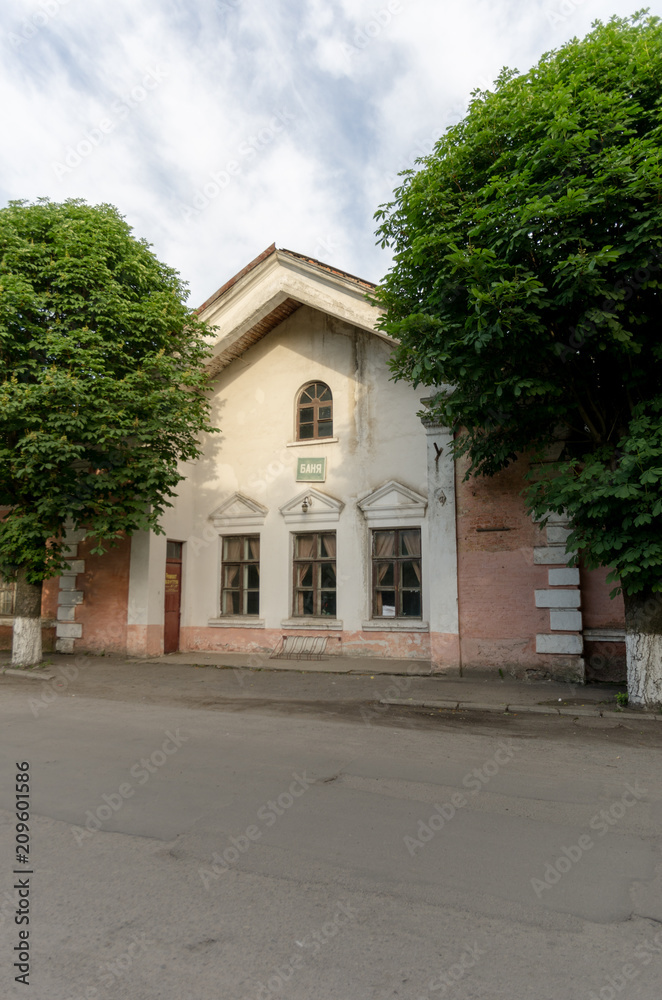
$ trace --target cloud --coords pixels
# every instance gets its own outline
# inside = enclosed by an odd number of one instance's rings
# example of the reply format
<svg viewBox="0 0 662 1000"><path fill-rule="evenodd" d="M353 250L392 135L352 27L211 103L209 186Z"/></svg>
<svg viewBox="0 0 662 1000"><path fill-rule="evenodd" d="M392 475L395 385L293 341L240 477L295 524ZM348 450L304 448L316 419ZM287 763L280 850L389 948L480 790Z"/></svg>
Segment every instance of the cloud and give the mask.
<svg viewBox="0 0 662 1000"><path fill-rule="evenodd" d="M631 4L613 0L468 0L462 5L436 0L222 0L144 0L138 5L122 0L4 0L1 15L0 85L3 98L3 143L0 149L0 199L77 197L115 204L143 238L190 283L192 305L200 301L273 241L376 281L389 268L389 256L375 245L373 212L392 192L399 171L430 150L435 138L464 114L471 89L488 86L504 64L527 70L545 51L589 30L592 19L631 13Z"/></svg>

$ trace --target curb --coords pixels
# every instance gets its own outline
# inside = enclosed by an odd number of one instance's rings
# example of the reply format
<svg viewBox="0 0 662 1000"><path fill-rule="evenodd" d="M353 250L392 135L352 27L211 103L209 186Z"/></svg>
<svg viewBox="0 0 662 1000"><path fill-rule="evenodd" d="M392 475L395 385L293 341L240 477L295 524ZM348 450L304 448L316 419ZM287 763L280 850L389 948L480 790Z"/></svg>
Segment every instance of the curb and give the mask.
<svg viewBox="0 0 662 1000"><path fill-rule="evenodd" d="M54 674L42 672L21 670L22 669L6 668L0 669L0 674L4 675L21 677L36 680L48 681L55 678Z"/></svg>
<svg viewBox="0 0 662 1000"><path fill-rule="evenodd" d="M662 721L662 714L658 713L627 711L608 708L594 708L583 706L575 708L534 705L525 705L433 700L399 699L380 699L380 704L393 706L444 709L458 711L477 711L504 714L539 714L577 717L581 716L601 718L625 718L629 719Z"/></svg>

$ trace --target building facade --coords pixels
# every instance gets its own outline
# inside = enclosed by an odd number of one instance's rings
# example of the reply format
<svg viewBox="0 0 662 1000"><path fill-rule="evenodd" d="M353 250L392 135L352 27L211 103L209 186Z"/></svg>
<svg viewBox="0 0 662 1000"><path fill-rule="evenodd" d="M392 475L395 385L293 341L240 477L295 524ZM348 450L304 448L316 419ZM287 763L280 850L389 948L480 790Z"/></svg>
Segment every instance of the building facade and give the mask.
<svg viewBox="0 0 662 1000"><path fill-rule="evenodd" d="M138 534L101 556L91 555L83 533L70 533L70 570L46 587L45 612L61 652L90 651L152 656L177 650L245 651L271 655L370 656L429 659L436 670L498 669L520 675L584 678L587 664L600 658L617 670L622 656L623 605L609 599L604 575L566 566L567 527L559 517L542 530L526 516L520 495L526 464L523 460L493 479L464 480L464 469L452 461L448 430L426 418L423 393L390 378L389 359L394 342L376 328L380 310L369 301L371 284L309 258L272 246L206 301L199 312L214 331L210 379L212 422L219 432L206 437L203 458L186 466L174 506L163 518L164 535Z"/></svg>

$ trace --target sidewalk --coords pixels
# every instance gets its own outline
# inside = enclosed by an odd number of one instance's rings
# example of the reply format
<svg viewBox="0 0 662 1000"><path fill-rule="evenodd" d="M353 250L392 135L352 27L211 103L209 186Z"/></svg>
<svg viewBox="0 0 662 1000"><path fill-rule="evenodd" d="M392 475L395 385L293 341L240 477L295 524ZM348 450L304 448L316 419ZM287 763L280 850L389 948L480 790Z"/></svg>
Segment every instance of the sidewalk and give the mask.
<svg viewBox="0 0 662 1000"><path fill-rule="evenodd" d="M164 663L184 665L205 665L238 668L242 667L270 671L293 671L311 673L337 673L363 675L368 674L407 674L425 676L432 674L430 660L404 659L390 659L371 657L327 656L320 659L287 659L260 653L224 653L196 651L167 654L165 656L132 661L138 663Z"/></svg>
<svg viewBox="0 0 662 1000"><path fill-rule="evenodd" d="M187 703L191 707L251 700L266 702L350 702L448 710L519 714L541 714L648 719L662 720L662 713L622 710L614 698L619 688L609 685L578 686L573 684L538 681L519 681L508 676L500 677L497 671L459 677L456 672L431 674L429 661L334 657L323 660L276 660L260 654L180 653L149 659L129 659L113 656L69 655L48 654L41 667L29 670L11 670L9 653L0 651L0 687L30 689L30 696L38 697L45 685L50 690L76 696L140 702L162 701Z"/></svg>

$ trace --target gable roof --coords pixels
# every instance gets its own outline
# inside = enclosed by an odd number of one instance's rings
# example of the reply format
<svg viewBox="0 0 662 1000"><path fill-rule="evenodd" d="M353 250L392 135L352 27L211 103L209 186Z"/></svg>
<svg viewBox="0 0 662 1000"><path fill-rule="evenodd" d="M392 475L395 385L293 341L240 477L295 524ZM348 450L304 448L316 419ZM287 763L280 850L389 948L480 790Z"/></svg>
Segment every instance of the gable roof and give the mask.
<svg viewBox="0 0 662 1000"><path fill-rule="evenodd" d="M214 376L304 304L372 333L391 344L395 342L385 334L374 329L382 310L367 300L367 296L376 288L374 284L312 258L284 249L278 249L272 244L212 295L196 311L214 330L213 354L207 367L210 378Z"/></svg>

